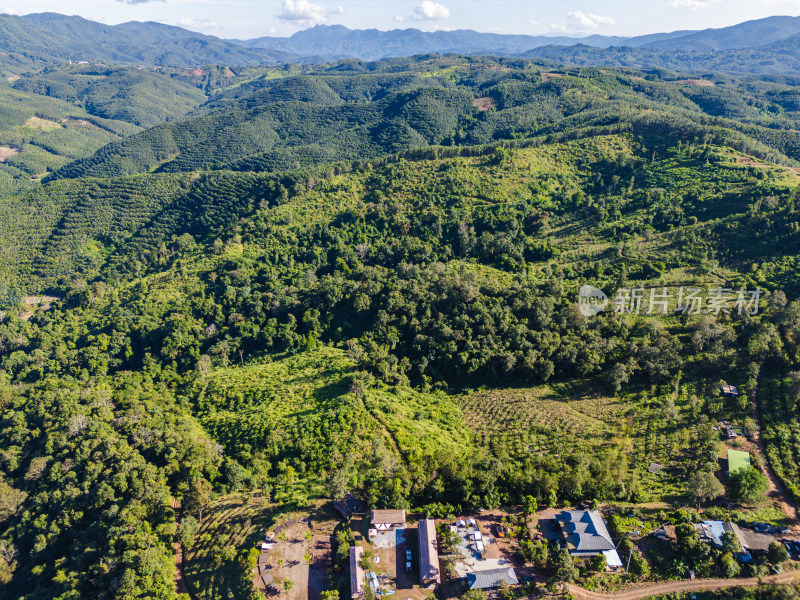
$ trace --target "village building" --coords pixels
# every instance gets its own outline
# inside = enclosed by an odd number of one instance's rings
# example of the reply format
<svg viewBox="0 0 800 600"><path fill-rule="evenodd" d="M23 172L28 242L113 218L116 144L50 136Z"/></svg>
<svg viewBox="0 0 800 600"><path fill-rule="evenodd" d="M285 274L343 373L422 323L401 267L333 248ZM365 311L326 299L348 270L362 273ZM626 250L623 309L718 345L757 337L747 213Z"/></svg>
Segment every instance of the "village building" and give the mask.
<svg viewBox="0 0 800 600"><path fill-rule="evenodd" d="M423 519L419 522L418 531L420 574L420 585L423 587L432 588L441 583L441 575L439 563L435 522L433 519Z"/></svg>
<svg viewBox="0 0 800 600"><path fill-rule="evenodd" d="M564 511L556 516L568 549L571 555L578 557L588 557L602 554L606 557L607 565L612 568L619 568L623 566L611 537L599 511L595 510L585 510L581 511Z"/></svg>
<svg viewBox="0 0 800 600"><path fill-rule="evenodd" d="M393 528L405 526L406 520L406 510L373 510L371 514L371 526L378 531L387 531Z"/></svg>
<svg viewBox="0 0 800 600"><path fill-rule="evenodd" d="M736 523L729 523L730 530L735 535L744 555L744 561L748 562L754 553L766 553L770 545L775 539L774 537L766 534L757 532L753 530L739 527Z"/></svg>
<svg viewBox="0 0 800 600"><path fill-rule="evenodd" d="M365 550L359 546L354 546L350 548L350 571L351 593L351 599L356 600L364 597L364 592L365 572L361 565L361 560Z"/></svg>
<svg viewBox="0 0 800 600"><path fill-rule="evenodd" d="M501 568L476 571L467 574L467 584L470 590L489 590L498 588L503 584L511 586L519 583L516 573L512 567L505 567Z"/></svg>

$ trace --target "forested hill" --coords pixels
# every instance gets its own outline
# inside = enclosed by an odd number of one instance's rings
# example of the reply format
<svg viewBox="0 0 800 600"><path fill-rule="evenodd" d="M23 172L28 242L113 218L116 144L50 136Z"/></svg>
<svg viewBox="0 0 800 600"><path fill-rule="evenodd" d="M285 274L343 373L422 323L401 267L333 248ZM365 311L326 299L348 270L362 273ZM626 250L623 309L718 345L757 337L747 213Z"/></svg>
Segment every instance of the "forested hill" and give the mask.
<svg viewBox="0 0 800 600"><path fill-rule="evenodd" d="M26 213L3 201L4 240L20 231L18 247L43 232L47 241L8 258L12 264L29 255L59 269L61 302L23 321L12 304L0 326L2 490L7 501L0 516L0 532L13 560L0 562L0 598L53 598L78 590L81 597L173 597L172 543L175 526L169 496L182 496L195 516L197 495L261 488L280 504L302 505L312 498L354 489L379 506L405 506L457 512L520 502L529 495L551 505L594 497L635 503L661 499L644 467L657 455L640 453L644 443L606 441L622 433L613 422L582 439L533 425L512 451L467 432L460 407L477 401L466 386L563 384L586 378L606 394L631 393L630 410L662 419L660 406L677 386L670 419L719 415L721 406L689 399L724 378L782 377L798 364L798 173L794 167L769 166L707 137L677 129L674 134L575 135L575 140L473 152L459 148L317 174L272 175L260 173L147 174L121 179L60 181L42 186ZM768 291L760 315L640 317L610 313L588 320L575 309L576 288L587 280L607 290L644 285L761 286ZM703 420L680 454L680 469L706 469L715 434ZM249 582L243 550L235 548L219 559ZM787 460L786 481L800 485ZM738 405L727 408L727 416L744 414ZM778 432L766 444L781 444Z"/></svg>
<svg viewBox="0 0 800 600"><path fill-rule="evenodd" d="M0 58L0 69L16 76L34 72L50 64L86 61L117 65L137 65L193 68L199 65L253 66L295 62L322 63L346 59L373 60L433 53L483 55L514 57L547 55L561 64L573 64L586 47L591 48L594 65L675 68L694 71L698 69L748 73L792 73L797 70L794 54L782 51L781 43L800 33L800 17L776 16L717 29L665 32L629 37L591 35L586 37L505 35L464 30L426 32L415 29L384 31L374 30L351 30L339 25L321 25L299 32L288 38L264 37L248 40L227 40L155 22L130 22L112 26L54 12L22 16L0 15L0 43L4 51Z"/></svg>
<svg viewBox="0 0 800 600"><path fill-rule="evenodd" d="M13 60L20 57L41 65L53 62L103 61L108 63L127 64L163 65L177 67L193 67L199 64L224 64L238 65L271 64L278 62L291 62L292 56L263 49L248 49L215 37L192 32L182 28L151 22L145 23L133 22L116 25L107 25L78 17L51 13L40 13L23 16L0 14L0 38L4 52L11 55L3 58Z"/></svg>
<svg viewBox="0 0 800 600"><path fill-rule="evenodd" d="M673 72L606 69L549 69L532 61L454 57L426 57L370 63L343 62L305 75L277 79L267 75L220 92L195 111L198 116L177 123L162 125L104 148L57 171L51 178L107 177L149 172L188 172L200 169L279 171L320 163L373 158L408 149L457 145L474 146L512 138L533 138L564 134L590 127L621 127L665 116L668 127L683 127L735 138L752 152L775 161L800 159L797 92L790 81L714 76L695 78Z"/></svg>
<svg viewBox="0 0 800 600"><path fill-rule="evenodd" d="M706 517L686 508L704 499L685 483L694 473L715 479L723 446L716 425L721 418L759 430L765 456L790 495L800 501L800 159L798 83L789 77L696 76L662 70L556 68L529 60L428 56L371 63L347 61L315 68L181 70L141 74L93 65L48 70L2 88L0 116L9 140L3 172L28 180L0 197L0 600L69 598L176 600L174 543L197 544L210 558L193 572L210 582L202 598L250 597L253 544L234 545L223 512L209 515L212 499L239 503L257 489L265 519L352 491L372 507L408 508L438 517L520 504L560 509L592 499L651 511L653 523L686 523ZM710 549L653 562L654 577L719 576L729 555ZM787 522L767 497L754 507L734 477L725 504L708 509L724 520ZM183 99L157 118L173 120L143 131L136 123L155 103L145 90L156 75L163 91ZM578 289L596 285L612 299L606 310L588 318L578 308ZM126 114L111 84L132 91L132 109ZM664 292L664 311L649 309L645 292ZM684 291L701 290L703 305L692 311ZM757 578L768 567L753 560L741 573ZM739 386L738 398L719 397L724 382ZM38 155L50 176L31 179ZM325 583L349 591L348 577ZM183 502L179 529L173 498ZM758 424L749 402L758 393Z"/></svg>

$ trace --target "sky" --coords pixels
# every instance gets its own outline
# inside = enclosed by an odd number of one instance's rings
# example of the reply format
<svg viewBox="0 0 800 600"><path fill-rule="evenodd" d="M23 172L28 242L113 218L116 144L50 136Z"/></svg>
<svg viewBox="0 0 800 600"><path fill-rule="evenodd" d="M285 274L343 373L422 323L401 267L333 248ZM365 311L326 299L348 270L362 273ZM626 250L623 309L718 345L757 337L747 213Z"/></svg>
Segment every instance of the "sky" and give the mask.
<svg viewBox="0 0 800 600"><path fill-rule="evenodd" d="M0 11L17 15L48 11L79 16L109 24L131 21L157 21L220 37L245 39L269 35L286 36L317 24L341 24L353 29L375 28L383 30L412 27L425 30L462 29L511 34L581 36L595 34L628 36L667 31L729 26L743 21L775 15L800 15L800 0L101 0L0 0Z"/></svg>

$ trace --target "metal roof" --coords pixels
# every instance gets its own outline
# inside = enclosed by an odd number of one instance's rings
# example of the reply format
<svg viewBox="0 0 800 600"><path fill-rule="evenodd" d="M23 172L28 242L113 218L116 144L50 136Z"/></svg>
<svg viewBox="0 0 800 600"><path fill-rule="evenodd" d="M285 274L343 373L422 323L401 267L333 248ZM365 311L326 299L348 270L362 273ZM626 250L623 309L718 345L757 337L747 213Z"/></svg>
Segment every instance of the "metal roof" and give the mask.
<svg viewBox="0 0 800 600"><path fill-rule="evenodd" d="M512 566L503 568L479 571L472 572L467 574L467 580L470 589L490 589L498 587L502 583L509 585L517 585L519 582Z"/></svg>
<svg viewBox="0 0 800 600"><path fill-rule="evenodd" d="M750 455L748 452L733 450L728 450L728 473L733 473L741 469L748 469L751 465L751 460Z"/></svg>
<svg viewBox="0 0 800 600"><path fill-rule="evenodd" d="M606 550L611 550L615 548L610 535L599 511L595 510L587 511L564 511L556 517L561 526L567 541L568 546L571 552L580 553L599 553Z"/></svg>
<svg viewBox="0 0 800 600"><path fill-rule="evenodd" d="M358 598L363 596L365 575L360 563L362 557L364 552L363 548L358 546L350 547L350 567L351 597L354 598Z"/></svg>
<svg viewBox="0 0 800 600"><path fill-rule="evenodd" d="M418 533L420 564L420 580L423 585L433 582L437 583L441 583L441 575L439 565L437 545L437 537L434 519L423 519L419 522Z"/></svg>

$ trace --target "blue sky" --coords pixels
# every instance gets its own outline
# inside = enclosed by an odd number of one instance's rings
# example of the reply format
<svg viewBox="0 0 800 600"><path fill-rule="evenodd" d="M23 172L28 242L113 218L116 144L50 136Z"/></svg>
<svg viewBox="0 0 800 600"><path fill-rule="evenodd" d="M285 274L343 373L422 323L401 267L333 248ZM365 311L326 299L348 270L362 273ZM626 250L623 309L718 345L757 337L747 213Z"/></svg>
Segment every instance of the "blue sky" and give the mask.
<svg viewBox="0 0 800 600"><path fill-rule="evenodd" d="M0 11L16 14L49 11L78 15L111 24L134 20L153 20L223 37L251 38L266 35L288 35L318 23L340 24L353 28L370 28L387 29L413 27L426 30L445 29L474 29L478 31L537 35L546 34L564 34L579 36L592 34L633 35L681 29L699 29L724 26L777 14L800 15L800 0L402 0L24 0L0 0Z"/></svg>

